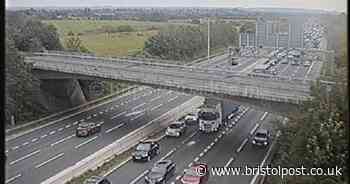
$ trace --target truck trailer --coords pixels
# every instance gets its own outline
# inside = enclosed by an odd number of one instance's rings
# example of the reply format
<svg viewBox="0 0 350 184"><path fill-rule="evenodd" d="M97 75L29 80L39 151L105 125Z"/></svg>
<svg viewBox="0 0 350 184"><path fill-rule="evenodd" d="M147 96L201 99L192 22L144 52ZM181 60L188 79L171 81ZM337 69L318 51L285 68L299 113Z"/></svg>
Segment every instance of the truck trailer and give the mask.
<svg viewBox="0 0 350 184"><path fill-rule="evenodd" d="M204 103L200 108L198 112L198 114L199 130L203 132L215 132L219 130L219 128L222 124L222 103L219 101L212 99L205 99Z"/></svg>

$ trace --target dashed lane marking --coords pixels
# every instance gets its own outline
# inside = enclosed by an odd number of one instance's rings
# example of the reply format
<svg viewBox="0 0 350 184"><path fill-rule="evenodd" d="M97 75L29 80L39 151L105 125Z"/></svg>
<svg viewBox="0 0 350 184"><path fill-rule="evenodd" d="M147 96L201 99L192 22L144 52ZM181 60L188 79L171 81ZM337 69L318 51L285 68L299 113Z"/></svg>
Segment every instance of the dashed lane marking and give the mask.
<svg viewBox="0 0 350 184"><path fill-rule="evenodd" d="M257 123L250 132L250 135L253 135L256 130L259 126L261 124Z"/></svg>
<svg viewBox="0 0 350 184"><path fill-rule="evenodd" d="M77 149L93 141L99 137L97 136L94 137L76 146L75 145L75 149Z"/></svg>
<svg viewBox="0 0 350 184"><path fill-rule="evenodd" d="M143 113L141 113L141 114L130 119L132 121L139 118L145 114Z"/></svg>
<svg viewBox="0 0 350 184"><path fill-rule="evenodd" d="M33 142L34 142L38 140L38 138L35 138L30 141Z"/></svg>
<svg viewBox="0 0 350 184"><path fill-rule="evenodd" d="M24 146L29 144L29 142L26 142L22 144Z"/></svg>
<svg viewBox="0 0 350 184"><path fill-rule="evenodd" d="M261 118L260 119L262 122L264 120L268 113L269 112L265 112Z"/></svg>
<svg viewBox="0 0 350 184"><path fill-rule="evenodd" d="M164 104L160 104L150 109L150 111L152 111L162 106Z"/></svg>
<svg viewBox="0 0 350 184"><path fill-rule="evenodd" d="M76 121L72 124L75 125L79 124L78 123L78 121Z"/></svg>
<svg viewBox="0 0 350 184"><path fill-rule="evenodd" d="M59 128L58 131L61 131L65 128Z"/></svg>
<svg viewBox="0 0 350 184"><path fill-rule="evenodd" d="M72 126L70 125L66 125L65 128L70 128Z"/></svg>
<svg viewBox="0 0 350 184"><path fill-rule="evenodd" d="M61 153L57 155L42 163L35 166L35 168L39 168L47 164L52 161L57 159L65 155L63 154L65 153Z"/></svg>
<svg viewBox="0 0 350 184"><path fill-rule="evenodd" d="M120 116L125 114L127 112L126 111L122 112L110 118L113 119L114 119Z"/></svg>
<svg viewBox="0 0 350 184"><path fill-rule="evenodd" d="M232 156L225 165L224 167L226 167L226 168L231 164L234 159Z"/></svg>
<svg viewBox="0 0 350 184"><path fill-rule="evenodd" d="M108 133L123 126L125 123L122 123L112 128L105 131L105 133Z"/></svg>
<svg viewBox="0 0 350 184"><path fill-rule="evenodd" d="M44 138L47 137L47 134L45 134L40 137L40 138Z"/></svg>
<svg viewBox="0 0 350 184"><path fill-rule="evenodd" d="M137 177L128 184L134 184L143 177L150 171L148 170L146 170Z"/></svg>
<svg viewBox="0 0 350 184"><path fill-rule="evenodd" d="M5 181L6 184L11 182L22 176L23 175L19 174L10 178Z"/></svg>
<svg viewBox="0 0 350 184"><path fill-rule="evenodd" d="M132 111L134 111L138 108L143 106L147 104L145 103L141 103L143 104L140 104L132 108Z"/></svg>
<svg viewBox="0 0 350 184"><path fill-rule="evenodd" d="M39 153L40 151L41 150L37 150L37 151L30 153L20 158L9 163L9 165L12 165L23 160L32 156Z"/></svg>
<svg viewBox="0 0 350 184"><path fill-rule="evenodd" d="M74 134L72 135L71 135L54 143L51 144L51 146L54 146L67 140L75 136Z"/></svg>
<svg viewBox="0 0 350 184"><path fill-rule="evenodd" d="M245 146L248 141L248 138L245 138L242 143L236 151L237 153L241 151L242 151L243 147Z"/></svg>
<svg viewBox="0 0 350 184"><path fill-rule="evenodd" d="M167 101L170 102L176 99L178 96L176 96L172 98Z"/></svg>
<svg viewBox="0 0 350 184"><path fill-rule="evenodd" d="M149 101L152 102L162 97L160 96L158 96L154 98Z"/></svg>
<svg viewBox="0 0 350 184"><path fill-rule="evenodd" d="M55 134L56 132L57 131L53 131L49 132L49 135Z"/></svg>

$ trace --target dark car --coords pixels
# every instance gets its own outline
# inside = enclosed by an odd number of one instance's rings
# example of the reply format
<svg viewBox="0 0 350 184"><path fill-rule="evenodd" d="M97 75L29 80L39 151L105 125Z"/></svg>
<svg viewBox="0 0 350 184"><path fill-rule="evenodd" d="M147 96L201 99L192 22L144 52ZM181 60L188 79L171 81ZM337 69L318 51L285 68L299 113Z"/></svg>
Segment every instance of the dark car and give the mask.
<svg viewBox="0 0 350 184"><path fill-rule="evenodd" d="M160 148L159 143L158 143L155 141L148 140L150 141L145 141L141 142L136 146L135 150L132 154L132 157L134 161L149 161L154 157L159 154L160 150Z"/></svg>
<svg viewBox="0 0 350 184"><path fill-rule="evenodd" d="M259 131L258 129L254 135L252 142L252 144L260 146L267 146L269 144L269 140L270 134L268 130L264 129L259 129Z"/></svg>
<svg viewBox="0 0 350 184"><path fill-rule="evenodd" d="M100 132L101 130L101 124L99 123L88 122L84 122L79 124L76 130L76 136L79 137L87 137L96 133Z"/></svg>
<svg viewBox="0 0 350 184"><path fill-rule="evenodd" d="M93 176L88 179L84 181L84 184L112 184L110 181L105 178L98 176Z"/></svg>
<svg viewBox="0 0 350 184"><path fill-rule="evenodd" d="M198 123L198 118L195 114L189 113L191 114L188 114L185 116L184 121L186 125L197 125Z"/></svg>
<svg viewBox="0 0 350 184"><path fill-rule="evenodd" d="M200 164L193 164L189 169L185 169L184 174L181 179L181 184L206 184L209 178L209 173L207 164L203 163L198 163Z"/></svg>
<svg viewBox="0 0 350 184"><path fill-rule="evenodd" d="M178 137L184 134L187 128L185 122L180 121L176 121L178 122L171 123L166 130L165 134L169 137L169 136L174 137Z"/></svg>
<svg viewBox="0 0 350 184"><path fill-rule="evenodd" d="M166 183L167 180L174 175L176 168L176 164L171 160L161 160L157 162L156 162L152 168L149 171L145 178L146 183L153 184L162 184Z"/></svg>

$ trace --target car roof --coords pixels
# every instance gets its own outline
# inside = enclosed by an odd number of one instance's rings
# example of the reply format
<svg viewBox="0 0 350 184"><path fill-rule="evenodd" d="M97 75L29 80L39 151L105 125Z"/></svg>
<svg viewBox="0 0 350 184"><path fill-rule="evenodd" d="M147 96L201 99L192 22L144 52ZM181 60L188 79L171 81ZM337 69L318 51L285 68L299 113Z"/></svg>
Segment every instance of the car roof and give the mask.
<svg viewBox="0 0 350 184"><path fill-rule="evenodd" d="M165 167L174 162L171 160L161 160L157 162L153 165L156 167Z"/></svg>
<svg viewBox="0 0 350 184"><path fill-rule="evenodd" d="M180 121L175 121L177 122L173 122L169 125L178 124L184 124L184 122Z"/></svg>
<svg viewBox="0 0 350 184"><path fill-rule="evenodd" d="M102 177L98 176L93 176L91 177L86 180L85 180L84 184L96 184L103 179Z"/></svg>
<svg viewBox="0 0 350 184"><path fill-rule="evenodd" d="M157 141L151 140L143 140L145 141L141 141L138 143L148 144L155 143Z"/></svg>

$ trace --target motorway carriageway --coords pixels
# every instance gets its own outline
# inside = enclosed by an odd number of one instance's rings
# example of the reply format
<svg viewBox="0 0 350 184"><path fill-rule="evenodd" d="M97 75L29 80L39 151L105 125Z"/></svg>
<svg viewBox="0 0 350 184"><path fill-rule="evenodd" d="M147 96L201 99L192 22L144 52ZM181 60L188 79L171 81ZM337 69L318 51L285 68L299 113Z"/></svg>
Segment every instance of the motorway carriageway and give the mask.
<svg viewBox="0 0 350 184"><path fill-rule="evenodd" d="M224 129L216 133L207 134L199 132L197 126L188 127L186 134L178 138L168 138L161 135L159 140L161 153L150 161L146 163L134 162L130 160L123 165L107 175L107 178L113 183L138 184L144 183L144 177L155 162L162 159L172 159L176 164L176 173L166 183L172 184L180 182L184 169L188 168L191 163L198 162L203 162L209 164L209 167L232 166L237 163L242 166L239 161L243 161L243 165L246 163L259 165L270 146L262 148L252 148L250 140L251 135L260 127L263 127L272 130L272 125L268 122L276 117L267 113L246 108L247 109L235 126L226 130ZM249 183L253 176L242 177L240 176L228 176L229 178L221 176L223 178L211 177L208 183L232 184L232 181L243 181L237 183ZM234 107L234 104L226 104L226 110Z"/></svg>
<svg viewBox="0 0 350 184"><path fill-rule="evenodd" d="M14 139L6 142L6 151L8 155L6 166L6 183L31 184L37 184L61 171L66 168L71 166L102 148L108 145L141 126L160 116L170 110L189 100L191 96L165 90L156 90L148 88L139 91L132 95L125 96L111 102L62 121L39 129ZM77 138L74 133L78 123L84 121L102 122L102 131L87 138Z"/></svg>

